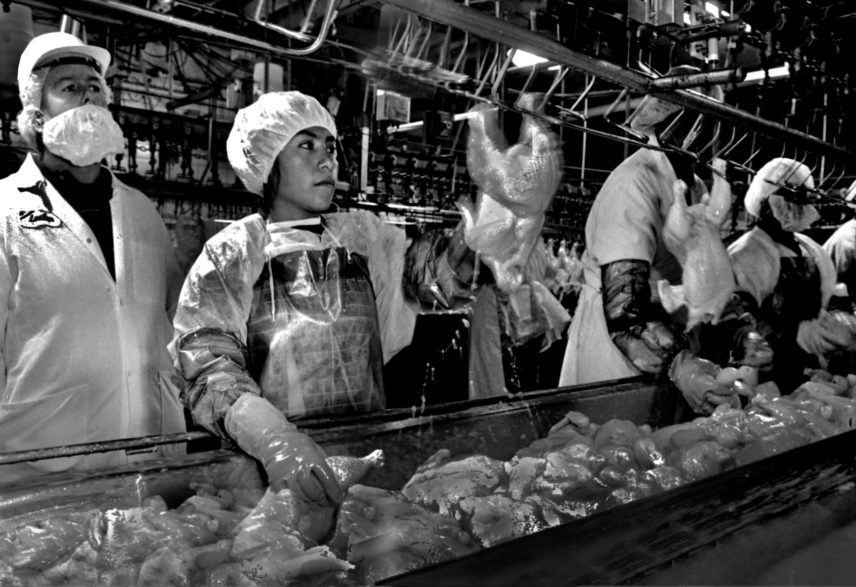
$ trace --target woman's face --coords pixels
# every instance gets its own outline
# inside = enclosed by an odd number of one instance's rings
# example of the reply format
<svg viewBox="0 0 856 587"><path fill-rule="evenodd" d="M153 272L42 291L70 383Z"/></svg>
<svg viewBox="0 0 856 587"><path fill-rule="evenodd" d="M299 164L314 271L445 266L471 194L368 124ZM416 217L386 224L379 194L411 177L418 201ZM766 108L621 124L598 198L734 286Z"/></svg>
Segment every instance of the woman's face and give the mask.
<svg viewBox="0 0 856 587"><path fill-rule="evenodd" d="M325 128L317 126L305 129L296 134L283 149L277 158L276 165L278 169L279 182L271 213L272 218L277 221L288 220L298 220L313 217L330 207L333 197L338 169L336 154L336 138Z"/></svg>

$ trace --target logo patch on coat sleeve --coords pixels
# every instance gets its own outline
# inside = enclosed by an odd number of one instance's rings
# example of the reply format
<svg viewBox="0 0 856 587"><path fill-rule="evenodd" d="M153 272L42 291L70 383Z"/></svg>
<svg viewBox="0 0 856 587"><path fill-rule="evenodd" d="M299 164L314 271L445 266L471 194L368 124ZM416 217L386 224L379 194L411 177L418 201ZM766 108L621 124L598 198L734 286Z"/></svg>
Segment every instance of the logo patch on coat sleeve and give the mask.
<svg viewBox="0 0 856 587"><path fill-rule="evenodd" d="M18 213L22 228L35 229L39 229L47 227L56 228L62 226L62 221L52 212L41 208L36 210L21 210Z"/></svg>

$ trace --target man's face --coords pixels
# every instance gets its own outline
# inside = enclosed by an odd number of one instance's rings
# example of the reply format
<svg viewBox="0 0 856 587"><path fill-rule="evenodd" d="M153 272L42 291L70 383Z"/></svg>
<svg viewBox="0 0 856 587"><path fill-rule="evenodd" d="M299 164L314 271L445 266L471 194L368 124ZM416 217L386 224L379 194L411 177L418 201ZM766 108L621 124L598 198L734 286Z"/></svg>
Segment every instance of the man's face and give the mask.
<svg viewBox="0 0 856 587"><path fill-rule="evenodd" d="M107 98L100 78L92 67L82 64L64 64L51 67L46 77L42 94L42 111L48 120L68 110L90 103L101 106L107 106Z"/></svg>
<svg viewBox="0 0 856 587"><path fill-rule="evenodd" d="M279 182L276 200L276 204L281 211L286 211L289 220L297 220L311 217L327 209L332 202L338 170L336 155L336 139L327 129L317 126L303 130L295 135L284 148L277 158L276 164L279 171Z"/></svg>

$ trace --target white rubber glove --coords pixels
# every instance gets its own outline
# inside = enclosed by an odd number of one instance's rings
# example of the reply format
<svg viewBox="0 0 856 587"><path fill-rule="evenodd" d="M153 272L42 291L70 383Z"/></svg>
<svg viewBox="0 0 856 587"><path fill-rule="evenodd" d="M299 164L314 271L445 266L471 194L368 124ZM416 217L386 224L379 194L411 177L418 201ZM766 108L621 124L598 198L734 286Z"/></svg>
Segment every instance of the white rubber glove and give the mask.
<svg viewBox="0 0 856 587"><path fill-rule="evenodd" d="M802 349L809 353L822 356L836 349L847 349L856 342L856 325L853 317L841 312L830 313L823 310L818 318L801 322L798 327L797 342Z"/></svg>
<svg viewBox="0 0 856 587"><path fill-rule="evenodd" d="M325 453L312 439L297 430L276 407L267 400L251 393L245 393L231 406L225 419L225 429L243 450L261 462L268 476L269 483L275 491L285 488L291 489L301 498L323 504L328 500L338 504L342 499L342 491L325 459Z"/></svg>
<svg viewBox="0 0 856 587"><path fill-rule="evenodd" d="M690 406L697 413L709 415L721 404L727 404L733 407L740 407L739 397L727 384L717 381L717 377L721 369L713 362L697 357L686 351L681 351L672 362L669 372L669 377L679 389Z"/></svg>

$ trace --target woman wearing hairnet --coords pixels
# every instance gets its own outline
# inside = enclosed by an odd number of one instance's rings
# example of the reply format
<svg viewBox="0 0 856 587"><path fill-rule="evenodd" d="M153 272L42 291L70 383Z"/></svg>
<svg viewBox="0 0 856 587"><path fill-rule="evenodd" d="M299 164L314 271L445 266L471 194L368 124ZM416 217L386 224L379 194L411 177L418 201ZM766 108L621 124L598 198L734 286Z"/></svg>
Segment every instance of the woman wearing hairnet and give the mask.
<svg viewBox="0 0 856 587"><path fill-rule="evenodd" d="M408 249L403 232L367 212L324 213L331 205L337 173L335 121L314 98L295 91L270 93L238 112L226 145L229 161L249 191L264 196L264 212L237 221L208 241L185 281L174 323L176 335L170 348L177 366L189 383L182 395L196 422L216 434L233 439L243 450L262 462L273 488L289 487L312 501L341 500L341 493L319 447L290 422L301 417L365 412L384 407L382 364L411 341L416 313L405 302L402 287L403 275L421 301L446 306L468 298L474 255L465 245L460 229L451 239L416 240Z"/></svg>
<svg viewBox="0 0 856 587"><path fill-rule="evenodd" d="M733 265L737 287L736 302L725 312L719 324L702 329L700 355L720 364L727 364L735 351L732 343L744 330L753 329L763 337L772 349L772 364L761 372L761 380L773 380L783 393L789 393L805 380L804 369L808 367L827 366L827 360L838 351L845 350L856 342L850 321L844 313L827 311L836 281L836 274L830 257L816 241L801 233L819 218L819 213L809 202L809 191L815 187L810 169L806 165L788 158L776 158L764 165L753 179L744 197L746 211L757 219L756 225L727 249Z"/></svg>

